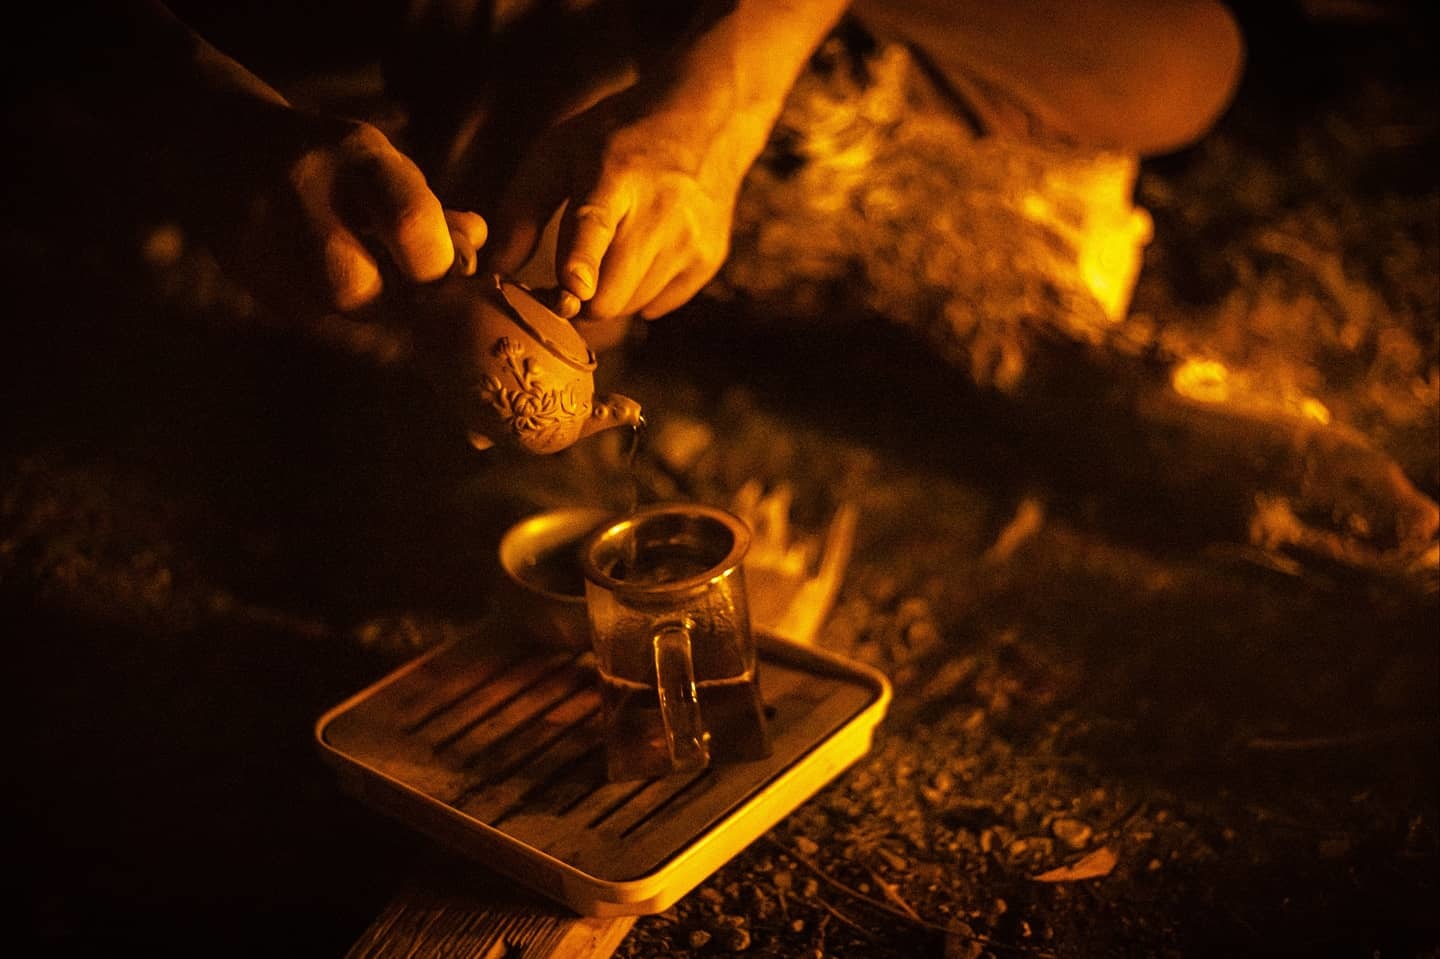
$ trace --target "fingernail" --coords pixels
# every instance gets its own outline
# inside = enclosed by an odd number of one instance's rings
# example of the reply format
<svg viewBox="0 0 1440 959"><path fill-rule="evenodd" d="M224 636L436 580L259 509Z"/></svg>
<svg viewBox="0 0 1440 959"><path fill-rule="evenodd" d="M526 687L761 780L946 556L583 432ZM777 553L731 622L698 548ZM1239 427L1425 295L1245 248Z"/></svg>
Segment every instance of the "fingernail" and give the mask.
<svg viewBox="0 0 1440 959"><path fill-rule="evenodd" d="M573 294L567 291L561 291L557 298L555 312L563 318L571 319L578 315L582 306L582 301Z"/></svg>

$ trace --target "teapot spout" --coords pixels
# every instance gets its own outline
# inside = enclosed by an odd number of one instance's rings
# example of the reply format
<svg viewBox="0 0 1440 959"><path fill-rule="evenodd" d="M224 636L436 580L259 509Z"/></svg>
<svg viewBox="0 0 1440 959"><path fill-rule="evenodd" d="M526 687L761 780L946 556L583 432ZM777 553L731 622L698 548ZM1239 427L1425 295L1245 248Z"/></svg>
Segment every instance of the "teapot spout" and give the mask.
<svg viewBox="0 0 1440 959"><path fill-rule="evenodd" d="M630 398L617 394L594 397L590 414L580 421L578 431L573 432L537 434L533 435L508 431L501 431L499 441L477 430L469 431L468 437L471 447L483 451L502 444L539 454L555 453L575 442L600 431L619 426L639 427L644 424L640 405ZM569 430L575 430L572 422Z"/></svg>
<svg viewBox="0 0 1440 959"><path fill-rule="evenodd" d="M595 397L591 414L583 424L579 436L583 438L599 431L619 426L637 427L644 423L639 402L619 394L608 394Z"/></svg>

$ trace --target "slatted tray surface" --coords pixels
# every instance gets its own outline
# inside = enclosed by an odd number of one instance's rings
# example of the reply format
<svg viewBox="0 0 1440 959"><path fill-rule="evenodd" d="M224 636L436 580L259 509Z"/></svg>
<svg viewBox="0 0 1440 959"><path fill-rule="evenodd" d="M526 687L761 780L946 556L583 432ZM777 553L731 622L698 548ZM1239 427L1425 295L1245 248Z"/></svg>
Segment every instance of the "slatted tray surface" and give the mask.
<svg viewBox="0 0 1440 959"><path fill-rule="evenodd" d="M868 749L872 731L889 700L885 678L860 665L769 637L761 641L760 681L774 751L763 761L714 764L702 773L611 784L605 776L600 697L590 652L506 652L480 637L440 648L325 714L315 729L324 753L354 792L528 884L588 914L659 911L792 810Z"/></svg>

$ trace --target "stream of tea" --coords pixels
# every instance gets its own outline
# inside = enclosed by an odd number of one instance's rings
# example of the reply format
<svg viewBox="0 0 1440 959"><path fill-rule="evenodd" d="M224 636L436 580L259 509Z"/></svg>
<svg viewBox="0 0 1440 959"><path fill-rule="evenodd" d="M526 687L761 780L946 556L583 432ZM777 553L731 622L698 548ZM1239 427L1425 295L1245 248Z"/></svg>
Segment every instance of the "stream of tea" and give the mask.
<svg viewBox="0 0 1440 959"><path fill-rule="evenodd" d="M639 416L631 428L630 442L625 454L625 473L628 484L628 498L625 518L633 518L638 511L641 504L641 484L639 468L639 457L647 436L647 423L643 416ZM623 565L634 568L636 557L636 538L632 535L627 541L627 553L623 561Z"/></svg>
<svg viewBox="0 0 1440 959"><path fill-rule="evenodd" d="M581 550L586 537L582 535L547 549L525 562L519 572L533 586L545 592L575 597L584 597L585 587ZM631 428L631 435L622 454L624 472L620 481L623 485L620 512L616 519L633 517L642 504L642 486L638 460L644 444L646 430L643 418ZM620 565L633 568L635 564L635 542L632 538L626 542L627 554Z"/></svg>
<svg viewBox="0 0 1440 959"><path fill-rule="evenodd" d="M708 631L715 628L713 623L693 637L699 648L705 650L702 674L694 679L693 696L704 718L705 736L714 759L721 761L757 760L769 754L764 705L752 666L715 662L735 645ZM609 729L607 766L611 778L626 779L663 775L670 771L665 725L654 675L646 669L633 670L633 675L617 675L601 670L599 679ZM653 543L643 549L633 530L619 542L619 552L605 567L614 578L639 586L659 586L701 574L713 565L716 557L697 555L693 543ZM536 557L526 570L527 579L548 592L583 597L586 591L581 552L584 536L560 545ZM633 425L622 451L615 521L634 518L648 502L642 467L648 428L643 418Z"/></svg>

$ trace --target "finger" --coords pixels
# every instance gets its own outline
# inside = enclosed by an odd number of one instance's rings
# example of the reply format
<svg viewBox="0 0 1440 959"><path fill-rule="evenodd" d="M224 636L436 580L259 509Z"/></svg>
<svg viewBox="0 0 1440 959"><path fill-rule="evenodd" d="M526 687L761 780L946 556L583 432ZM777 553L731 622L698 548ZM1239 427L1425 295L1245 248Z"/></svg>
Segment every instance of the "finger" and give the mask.
<svg viewBox="0 0 1440 959"><path fill-rule="evenodd" d="M445 210L445 217L454 248L454 258L450 273L465 276L473 275L477 270L478 252L487 239L488 227L484 219L475 213L467 211Z"/></svg>
<svg viewBox="0 0 1440 959"><path fill-rule="evenodd" d="M470 211L446 210L444 215L446 222L453 234L457 233L461 236L472 251L478 251L485 244L489 234L488 225L482 216Z"/></svg>
<svg viewBox="0 0 1440 959"><path fill-rule="evenodd" d="M678 273L653 299L638 310L639 315L646 321L657 319L683 306L702 290L717 271L698 265Z"/></svg>
<svg viewBox="0 0 1440 959"><path fill-rule="evenodd" d="M640 279L625 306L621 308L621 315L634 315L639 313L655 299L685 267L689 262L671 254L669 250L662 248Z"/></svg>
<svg viewBox="0 0 1440 959"><path fill-rule="evenodd" d="M296 259L298 263L314 263L324 286L322 297L327 307L344 311L357 308L377 298L383 285L378 265L360 240L342 221L334 206L334 192L331 166L312 157L298 170L293 200L296 206L292 214L301 224L303 254Z"/></svg>
<svg viewBox="0 0 1440 959"><path fill-rule="evenodd" d="M430 190L423 175L415 164L384 141L361 159L342 168L338 185L343 210L350 215L358 231L374 237L382 245L402 276L417 283L438 279L451 267L455 253L443 206Z"/></svg>
<svg viewBox="0 0 1440 959"><path fill-rule="evenodd" d="M545 307L563 318L572 319L579 311L581 304L572 294L556 286L530 287L530 293Z"/></svg>
<svg viewBox="0 0 1440 959"><path fill-rule="evenodd" d="M380 294L383 284L378 265L357 237L336 222L320 236L320 251L322 268L331 307L343 311L351 311L375 300Z"/></svg>
<svg viewBox="0 0 1440 959"><path fill-rule="evenodd" d="M554 311L564 319L574 319L580 312L583 305L582 301L572 293L567 290L562 290L558 295Z"/></svg>
<svg viewBox="0 0 1440 959"><path fill-rule="evenodd" d="M662 247L658 235L641 231L621 229L617 234L602 263L595 295L587 303L585 313L589 318L603 320L629 315L629 308L637 292L650 275Z"/></svg>
<svg viewBox="0 0 1440 959"><path fill-rule="evenodd" d="M570 205L561 221L556 253L557 281L583 302L597 295L602 264L634 200L627 188L601 188L590 193L583 202Z"/></svg>

